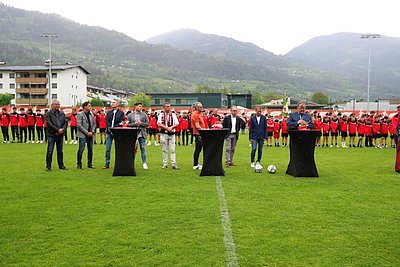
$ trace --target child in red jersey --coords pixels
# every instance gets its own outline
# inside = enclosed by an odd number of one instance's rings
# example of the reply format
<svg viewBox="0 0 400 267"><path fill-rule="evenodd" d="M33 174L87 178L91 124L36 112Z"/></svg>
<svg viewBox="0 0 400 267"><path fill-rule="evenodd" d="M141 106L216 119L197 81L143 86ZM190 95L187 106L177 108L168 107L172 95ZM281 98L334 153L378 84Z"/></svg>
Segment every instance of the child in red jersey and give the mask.
<svg viewBox="0 0 400 267"><path fill-rule="evenodd" d="M379 141L381 137L381 125L380 118L379 116L375 116L372 124L373 138L373 144L375 148L380 148Z"/></svg>
<svg viewBox="0 0 400 267"><path fill-rule="evenodd" d="M157 114L153 111L151 111L149 118L148 134L149 140L148 138L147 146L150 146L152 142L153 139L154 141L154 145L156 146L158 145L157 138L157 128L158 130L157 122Z"/></svg>
<svg viewBox="0 0 400 267"><path fill-rule="evenodd" d="M333 115L330 121L330 129L331 139L331 143L330 147L333 147L334 145L334 143L336 147L340 147L338 145L338 138L340 127L339 129L339 124L340 122L337 114L333 114Z"/></svg>
<svg viewBox="0 0 400 267"><path fill-rule="evenodd" d="M345 114L344 114L341 119L339 124L341 136L341 142L342 148L347 148L346 141L346 139L348 135L348 116Z"/></svg>
<svg viewBox="0 0 400 267"><path fill-rule="evenodd" d="M268 115L268 118L266 123L267 125L267 137L268 135L267 142L267 146L272 147L272 140L274 129L274 121L272 115Z"/></svg>
<svg viewBox="0 0 400 267"><path fill-rule="evenodd" d="M100 144L105 144L106 136L106 127L107 129L106 115L103 109L101 109L98 118L98 126L100 133ZM104 139L104 143L103 141Z"/></svg>
<svg viewBox="0 0 400 267"><path fill-rule="evenodd" d="M328 115L324 116L322 124L322 134L323 138L322 143L322 147L326 146L327 148L328 146L328 141L330 133L330 119Z"/></svg>
<svg viewBox="0 0 400 267"><path fill-rule="evenodd" d="M373 147L373 133L372 124L373 120L372 117L368 116L366 119L365 126L365 147Z"/></svg>
<svg viewBox="0 0 400 267"><path fill-rule="evenodd" d="M30 142L34 143L35 141L35 132L36 116L33 112L32 108L29 108L27 114L27 120L28 138L27 143L31 143Z"/></svg>
<svg viewBox="0 0 400 267"><path fill-rule="evenodd" d="M276 116L274 120L274 135L273 133L275 147L279 147L280 146L279 143L280 132L281 128L281 123L280 125L279 120L277 116Z"/></svg>
<svg viewBox="0 0 400 267"><path fill-rule="evenodd" d="M27 143L27 121L28 119L24 108L20 108L19 120L19 124L20 136L19 143L23 143L21 142Z"/></svg>
<svg viewBox="0 0 400 267"><path fill-rule="evenodd" d="M392 148L396 148L395 141L395 134L397 125L395 124L395 120L391 119L388 120L389 125L389 129L387 130L389 130L390 138L390 144Z"/></svg>
<svg viewBox="0 0 400 267"><path fill-rule="evenodd" d="M36 111L36 126L37 138L37 142L35 143L43 143L44 139L44 134L43 127L45 119L45 118L40 109Z"/></svg>
<svg viewBox="0 0 400 267"><path fill-rule="evenodd" d="M288 120L287 116L284 116L282 121L281 124L281 128L282 144L283 146L287 146L288 134Z"/></svg>
<svg viewBox="0 0 400 267"><path fill-rule="evenodd" d="M10 123L12 135L12 143L19 142L19 114L17 113L17 109L15 106L12 108L12 112L8 115L10 115Z"/></svg>
<svg viewBox="0 0 400 267"><path fill-rule="evenodd" d="M389 117L385 116L381 119L381 138L380 147L383 148L388 148L387 143L387 139L389 132L389 127L388 118Z"/></svg>
<svg viewBox="0 0 400 267"><path fill-rule="evenodd" d="M317 115L315 118L314 122L313 120L314 126L314 130L319 131L319 133L316 140L316 146L319 147L321 146L321 142L322 128L322 123L323 125L322 119L320 115Z"/></svg>
<svg viewBox="0 0 400 267"><path fill-rule="evenodd" d="M350 119L348 123L349 142L349 147L356 147L355 142L355 138L357 134L357 122L354 114L351 114L350 117Z"/></svg>
<svg viewBox="0 0 400 267"><path fill-rule="evenodd" d="M363 140L365 135L366 123L366 115L362 115L357 124L357 126L358 142L357 147L361 147L362 149Z"/></svg>
<svg viewBox="0 0 400 267"><path fill-rule="evenodd" d="M70 144L76 144L78 143L76 135L77 133L77 119L76 121L77 110L76 108L72 108L72 112L69 118L70 125L71 139Z"/></svg>
<svg viewBox="0 0 400 267"><path fill-rule="evenodd" d="M3 143L10 143L9 136L9 131L10 117L8 113L7 115L7 109L4 107L3 106L0 116L0 123L2 131L3 137Z"/></svg>
<svg viewBox="0 0 400 267"><path fill-rule="evenodd" d="M189 126L188 117L186 112L184 112L182 117L181 115L178 121L179 121L179 125L181 132L182 145L185 146L187 146L189 142Z"/></svg>

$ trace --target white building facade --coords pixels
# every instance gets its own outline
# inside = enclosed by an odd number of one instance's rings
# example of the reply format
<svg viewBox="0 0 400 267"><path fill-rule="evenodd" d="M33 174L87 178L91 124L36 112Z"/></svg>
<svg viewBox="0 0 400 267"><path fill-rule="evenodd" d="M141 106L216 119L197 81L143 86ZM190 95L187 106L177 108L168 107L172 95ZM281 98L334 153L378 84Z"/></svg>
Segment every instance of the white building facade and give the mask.
<svg viewBox="0 0 400 267"><path fill-rule="evenodd" d="M65 64L67 65L53 65L51 68L51 77L49 77L49 66L14 66L0 65L0 93L8 93L14 96L11 104L19 106L44 106L48 105L49 101L56 99L60 101L61 106L75 106L87 100L87 76L89 72L79 65Z"/></svg>

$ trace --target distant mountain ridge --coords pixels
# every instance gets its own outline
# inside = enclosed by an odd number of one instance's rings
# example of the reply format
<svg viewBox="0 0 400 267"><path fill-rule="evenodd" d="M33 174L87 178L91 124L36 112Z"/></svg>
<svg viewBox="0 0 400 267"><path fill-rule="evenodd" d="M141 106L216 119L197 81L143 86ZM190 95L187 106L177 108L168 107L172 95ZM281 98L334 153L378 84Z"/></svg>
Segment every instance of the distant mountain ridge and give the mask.
<svg viewBox="0 0 400 267"><path fill-rule="evenodd" d="M11 65L41 65L48 56L48 39L40 37L43 32L54 32L61 35L53 40L53 60L56 64L68 62L82 65L91 72L87 82L95 86L146 92L189 92L202 83L222 90L227 88L233 92L248 92L264 94L275 93L308 98L316 91L322 91L335 98L345 98L362 96L359 82L346 76L311 68L281 56L277 56L252 44L240 42L226 37L210 36L203 42L210 45L212 49L201 52L164 45L155 45L135 40L122 33L101 28L82 25L54 14L46 14L14 8L0 3L0 61L5 61Z"/></svg>
<svg viewBox="0 0 400 267"><path fill-rule="evenodd" d="M344 32L330 35L316 37L290 51L286 56L299 61L310 66L320 69L348 75L353 77L358 80L363 81L366 86L367 81L369 40L360 38L361 34ZM381 36L381 38L371 39L371 86L373 95L379 98L379 93L384 93L388 96L394 96L400 92L400 38Z"/></svg>

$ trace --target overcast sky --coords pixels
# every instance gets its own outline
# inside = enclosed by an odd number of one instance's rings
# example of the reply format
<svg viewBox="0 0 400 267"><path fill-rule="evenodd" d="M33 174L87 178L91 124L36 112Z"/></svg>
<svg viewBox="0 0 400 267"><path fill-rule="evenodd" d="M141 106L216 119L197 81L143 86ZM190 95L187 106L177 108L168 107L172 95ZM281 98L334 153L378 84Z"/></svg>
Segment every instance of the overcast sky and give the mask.
<svg viewBox="0 0 400 267"><path fill-rule="evenodd" d="M263 48L276 54L284 54L303 43L316 36L342 32L373 33L395 37L400 37L400 19L398 6L400 2L395 0L279 0L246 0L242 1L228 0L120 0L107 1L99 0L0 0L0 1L15 7L49 13L56 13L82 24L98 26L122 32L138 40L145 40L153 36L170 31L185 28L195 29L205 33L221 35L242 41L251 42Z"/></svg>

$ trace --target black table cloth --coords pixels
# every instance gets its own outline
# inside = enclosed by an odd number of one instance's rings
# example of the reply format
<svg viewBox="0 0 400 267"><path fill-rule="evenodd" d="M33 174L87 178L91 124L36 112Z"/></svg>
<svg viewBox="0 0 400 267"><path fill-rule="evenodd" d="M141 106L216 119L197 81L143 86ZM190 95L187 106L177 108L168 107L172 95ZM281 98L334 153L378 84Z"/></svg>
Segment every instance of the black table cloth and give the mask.
<svg viewBox="0 0 400 267"><path fill-rule="evenodd" d="M135 156L134 153L135 145L137 138L140 129L136 128L126 127L114 127L109 129L114 139L115 147L115 156L113 176L136 176L136 173L134 163Z"/></svg>
<svg viewBox="0 0 400 267"><path fill-rule="evenodd" d="M314 158L315 144L316 138L320 135L320 131L310 130L298 131L300 130L289 131L290 141L290 159L288 167L286 173L295 177L319 177Z"/></svg>
<svg viewBox="0 0 400 267"><path fill-rule="evenodd" d="M199 130L199 132L203 142L203 167L201 171L200 176L224 176L225 174L222 164L222 154L225 140L231 129L227 129L209 129Z"/></svg>

